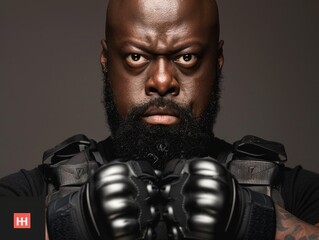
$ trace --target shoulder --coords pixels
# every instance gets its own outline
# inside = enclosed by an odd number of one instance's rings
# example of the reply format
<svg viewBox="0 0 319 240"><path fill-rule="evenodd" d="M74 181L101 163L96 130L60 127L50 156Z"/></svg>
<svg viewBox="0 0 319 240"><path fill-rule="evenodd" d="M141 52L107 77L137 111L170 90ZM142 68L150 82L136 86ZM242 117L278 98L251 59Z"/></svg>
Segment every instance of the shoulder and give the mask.
<svg viewBox="0 0 319 240"><path fill-rule="evenodd" d="M318 185L319 187L319 174L305 169L301 166L297 166L293 168L287 167L284 168L284 176L283 181L288 182L295 184L299 184L303 185L304 184L309 185L309 183L317 183L314 185Z"/></svg>
<svg viewBox="0 0 319 240"><path fill-rule="evenodd" d="M47 164L43 164L31 170L27 170L23 169L17 172L4 177L0 179L0 196L46 196L48 189L48 183L52 176L50 167L51 165L56 167L67 159L71 158L75 161L68 162L72 165L76 165L76 159L81 158L81 153L83 156L83 150L89 148L93 150L89 152L96 155L91 157L94 158L101 156L101 161L109 161L112 157L112 152L111 139L109 138L97 143L93 140L88 139L86 136L80 134L69 138L52 148L44 152L43 161Z"/></svg>
<svg viewBox="0 0 319 240"><path fill-rule="evenodd" d="M301 166L297 166L293 168L285 167L283 171L282 179L283 187L288 193L293 194L299 195L302 193L309 192L310 189L311 194L315 193L312 191L318 191L318 199L319 197L319 174L302 168ZM309 196L305 196L303 197L307 197Z"/></svg>
<svg viewBox="0 0 319 240"><path fill-rule="evenodd" d="M303 220L309 223L314 224L319 223L319 174L313 172L308 170L303 169L300 165L296 167L292 168L285 167L283 172L282 179L282 194L286 204L286 209L293 214Z"/></svg>
<svg viewBox="0 0 319 240"><path fill-rule="evenodd" d="M31 170L25 170L23 169L17 172L7 176L0 179L0 196L45 196L46 192L46 183L43 175L41 169L38 167Z"/></svg>

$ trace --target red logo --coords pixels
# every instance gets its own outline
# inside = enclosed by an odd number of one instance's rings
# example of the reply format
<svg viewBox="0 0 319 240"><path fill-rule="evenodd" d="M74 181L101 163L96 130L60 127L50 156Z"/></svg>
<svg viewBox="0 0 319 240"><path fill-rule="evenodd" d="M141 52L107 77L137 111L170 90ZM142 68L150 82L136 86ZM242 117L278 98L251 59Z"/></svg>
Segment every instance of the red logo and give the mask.
<svg viewBox="0 0 319 240"><path fill-rule="evenodd" d="M17 229L30 229L31 227L31 213L14 213L14 228Z"/></svg>

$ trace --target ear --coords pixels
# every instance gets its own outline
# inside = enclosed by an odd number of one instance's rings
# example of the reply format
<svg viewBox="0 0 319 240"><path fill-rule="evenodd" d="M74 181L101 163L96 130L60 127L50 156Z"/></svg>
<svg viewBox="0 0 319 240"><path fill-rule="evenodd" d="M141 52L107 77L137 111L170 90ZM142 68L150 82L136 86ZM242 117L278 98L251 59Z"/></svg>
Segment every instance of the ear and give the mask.
<svg viewBox="0 0 319 240"><path fill-rule="evenodd" d="M107 46L106 41L104 38L102 41L101 39L102 51L100 57L100 61L101 67L103 72L107 72Z"/></svg>
<svg viewBox="0 0 319 240"><path fill-rule="evenodd" d="M223 67L224 63L224 59L223 50L224 41L222 40L220 40L218 44L217 56L218 60L218 67L219 71L221 71Z"/></svg>

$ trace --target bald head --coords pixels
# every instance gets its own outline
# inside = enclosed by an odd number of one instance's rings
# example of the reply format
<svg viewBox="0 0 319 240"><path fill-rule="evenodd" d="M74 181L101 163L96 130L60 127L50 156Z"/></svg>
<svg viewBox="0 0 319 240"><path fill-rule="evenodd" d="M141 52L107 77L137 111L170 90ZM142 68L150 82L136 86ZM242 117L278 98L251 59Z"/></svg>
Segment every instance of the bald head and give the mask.
<svg viewBox="0 0 319 240"><path fill-rule="evenodd" d="M184 19L195 18L208 28L208 33L211 32L218 41L219 37L219 22L218 7L215 0L142 0L107 0L106 21L105 32L106 36L112 33L113 30L116 30L117 25L122 22L140 19L146 21L152 22L157 21L158 24L166 22L166 24L172 23L177 21L182 22Z"/></svg>

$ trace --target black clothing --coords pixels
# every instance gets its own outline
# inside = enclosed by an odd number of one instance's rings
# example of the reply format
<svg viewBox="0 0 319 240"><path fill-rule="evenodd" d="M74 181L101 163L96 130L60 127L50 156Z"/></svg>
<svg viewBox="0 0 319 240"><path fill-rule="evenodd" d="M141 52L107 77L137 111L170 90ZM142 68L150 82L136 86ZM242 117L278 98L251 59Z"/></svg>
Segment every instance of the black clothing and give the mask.
<svg viewBox="0 0 319 240"><path fill-rule="evenodd" d="M42 197L46 196L47 189L47 185L43 175L39 168L37 168L28 171L23 169L16 173L12 174L0 179L0 196L23 196Z"/></svg>
<svg viewBox="0 0 319 240"><path fill-rule="evenodd" d="M285 205L285 209L300 219L311 224L315 224L319 223L319 174L314 173L303 169L299 166L292 168L285 167L282 176L281 192ZM0 179L0 196L46 196L47 190L47 185L44 177L43 168L39 167L29 171L23 170ZM112 155L112 151L105 151L112 148L110 146L111 142L109 138L97 144L99 149L99 150L104 159L110 160L115 158ZM217 139L211 152L211 156L215 158L221 153L215 150L217 149L223 151L230 149L231 145L221 140Z"/></svg>
<svg viewBox="0 0 319 240"><path fill-rule="evenodd" d="M301 165L292 169L290 168L285 168L284 170L282 182L282 196L284 200L285 204L285 209L300 219L312 224L316 224L319 223L319 174L302 169Z"/></svg>

